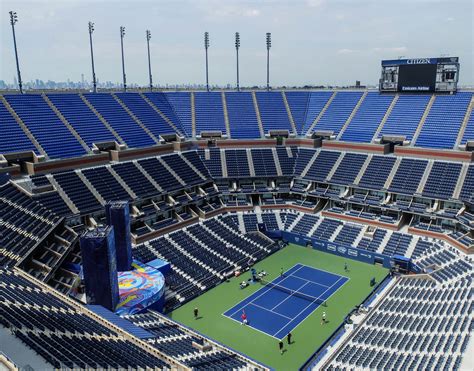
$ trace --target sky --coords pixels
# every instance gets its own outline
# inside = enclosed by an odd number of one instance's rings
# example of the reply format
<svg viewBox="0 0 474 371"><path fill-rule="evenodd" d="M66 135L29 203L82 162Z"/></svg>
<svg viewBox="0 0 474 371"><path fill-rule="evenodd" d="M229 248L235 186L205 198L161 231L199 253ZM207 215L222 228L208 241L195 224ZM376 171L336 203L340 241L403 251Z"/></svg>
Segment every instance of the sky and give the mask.
<svg viewBox="0 0 474 371"><path fill-rule="evenodd" d="M264 85L266 81L266 53L265 32L272 32L272 45L270 53L270 79L273 86L334 85L349 85L359 80L364 84L376 84L380 76L380 60L401 57L434 57L443 55L458 56L461 64L460 85L474 85L474 25L474 0L263 0L259 1L213 0L55 0L0 0L0 79L12 84L16 71L8 10L16 11L19 19L16 29L22 79L26 81L37 79L60 81L80 81L83 73L87 81L91 79L88 21L95 22L94 47L96 74L100 81L121 81L120 38L119 26L126 26L124 42L127 83L147 85L148 72L145 30L150 29L153 78L155 84L205 84L205 61L203 35L206 30L210 33L209 72L210 84L236 85L234 34L237 30L241 35L240 62L240 86Z"/></svg>

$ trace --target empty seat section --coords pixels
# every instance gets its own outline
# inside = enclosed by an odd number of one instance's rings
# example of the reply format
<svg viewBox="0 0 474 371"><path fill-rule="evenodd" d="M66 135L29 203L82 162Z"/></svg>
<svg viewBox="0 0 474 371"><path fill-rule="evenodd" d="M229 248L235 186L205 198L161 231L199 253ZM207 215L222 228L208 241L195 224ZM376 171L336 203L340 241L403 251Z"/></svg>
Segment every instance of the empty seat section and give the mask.
<svg viewBox="0 0 474 371"><path fill-rule="evenodd" d="M418 160L406 158L402 159L389 187L389 191L397 193L409 194L411 195L415 193L424 174L424 172L428 162L425 160Z"/></svg>
<svg viewBox="0 0 474 371"><path fill-rule="evenodd" d="M54 174L54 178L81 213L87 213L101 209L102 207L98 200L96 198L89 190L77 174L73 171L69 171L69 172Z"/></svg>
<svg viewBox="0 0 474 371"><path fill-rule="evenodd" d="M86 154L84 148L63 123L56 114L46 102L41 95L22 95L4 95L5 98L25 124L41 146L51 158L63 158L80 156Z"/></svg>
<svg viewBox="0 0 474 371"><path fill-rule="evenodd" d="M260 132L253 102L252 94L249 92L226 92L225 94L231 134L231 138L236 139L249 139L260 138Z"/></svg>
<svg viewBox="0 0 474 371"><path fill-rule="evenodd" d="M290 150L292 157L290 157L286 148L284 147L277 147L276 149L281 170L283 175L286 176L292 176L294 172L294 168L295 164L296 156L292 155L294 154Z"/></svg>
<svg viewBox="0 0 474 371"><path fill-rule="evenodd" d="M93 143L104 142L109 142L118 141L115 137L105 126L96 115L85 103L78 94L48 94L48 97L51 101L66 119L74 128L88 146L91 148Z"/></svg>
<svg viewBox="0 0 474 371"><path fill-rule="evenodd" d="M256 176L277 176L276 166L274 161L273 154L271 149L252 149L251 152L252 156L252 160L255 173Z"/></svg>
<svg viewBox="0 0 474 371"><path fill-rule="evenodd" d="M305 118L304 125L302 129L302 135L307 134L311 126L328 102L331 97L334 93L329 91L319 91L315 92L310 92L309 94L308 105Z"/></svg>
<svg viewBox="0 0 474 371"><path fill-rule="evenodd" d="M369 92L361 104L342 135L341 140L353 142L363 142L370 143L384 116L394 97L393 95Z"/></svg>
<svg viewBox="0 0 474 371"><path fill-rule="evenodd" d="M173 171L188 185L192 185L202 183L203 179L181 158L178 154L171 154L173 155L162 156L161 158L170 168Z"/></svg>
<svg viewBox="0 0 474 371"><path fill-rule="evenodd" d="M460 163L452 163L436 161L433 165L423 190L423 196L442 199L447 199L451 198L457 183L462 166Z"/></svg>
<svg viewBox="0 0 474 371"><path fill-rule="evenodd" d="M407 140L411 140L418 126L430 99L431 95L400 95L392 110L379 135L380 138L383 135L405 135Z"/></svg>
<svg viewBox="0 0 474 371"><path fill-rule="evenodd" d="M372 189L382 189L389 176L391 172L396 159L395 157L373 156L368 165L358 184L361 187Z"/></svg>
<svg viewBox="0 0 474 371"><path fill-rule="evenodd" d="M114 98L111 94L102 93L98 94L84 94L86 98L100 114L113 128L129 147L136 148L150 146L156 144L152 138L143 130Z"/></svg>
<svg viewBox="0 0 474 371"><path fill-rule="evenodd" d="M181 184L166 168L157 158L152 158L148 159L138 161L138 162L160 187L167 192L170 192L184 187Z"/></svg>
<svg viewBox="0 0 474 371"><path fill-rule="evenodd" d="M38 154L38 152L36 148L4 105L0 101L0 126L1 130L0 139L0 153L5 154L14 152L33 151Z"/></svg>
<svg viewBox="0 0 474 371"><path fill-rule="evenodd" d="M293 132L281 91L280 92L266 92L258 91L256 94L260 115L265 135L270 130L288 130L290 134Z"/></svg>
<svg viewBox="0 0 474 371"><path fill-rule="evenodd" d="M144 96L171 122L178 131L180 135L184 136L188 136L191 134L187 134L175 110L168 99L166 93L160 92L149 92L144 94Z"/></svg>
<svg viewBox="0 0 474 371"><path fill-rule="evenodd" d="M464 182L461 190L460 197L461 200L466 201L473 203L474 195L474 165L470 165L465 176Z"/></svg>
<svg viewBox="0 0 474 371"><path fill-rule="evenodd" d="M453 149L462 123L471 99L473 93L467 92L459 92L453 95L440 95L436 96L435 100L418 137L415 144L418 147L423 147L447 149Z"/></svg>
<svg viewBox="0 0 474 371"><path fill-rule="evenodd" d="M107 201L116 201L120 200L124 201L131 200L131 197L118 181L115 178L105 166L103 167L99 167L87 169L81 171L84 175L89 181L98 193Z"/></svg>
<svg viewBox="0 0 474 371"><path fill-rule="evenodd" d="M180 155L187 159L202 175L203 175L207 178L211 177L207 169L204 164L201 160L197 152L195 151L188 151L186 152L182 152Z"/></svg>
<svg viewBox="0 0 474 371"><path fill-rule="evenodd" d="M468 140L474 141L474 109L472 109L464 132L463 137L461 141L461 144L466 144Z"/></svg>
<svg viewBox="0 0 474 371"><path fill-rule="evenodd" d="M316 152L317 151L313 149L301 148L299 150L297 159L295 161L295 170L294 172L296 176L301 175L304 170L315 154Z"/></svg>
<svg viewBox="0 0 474 371"><path fill-rule="evenodd" d="M184 131L188 137L192 137L192 124L191 101L191 97L189 92L170 92L165 95L175 114L179 120ZM155 103L154 97L156 99L159 97L153 96L152 98L151 94L146 96Z"/></svg>
<svg viewBox="0 0 474 371"><path fill-rule="evenodd" d="M154 195L158 193L157 189L135 165L134 163L130 162L120 163L112 166L113 169L127 185L138 197L144 198L148 196Z"/></svg>
<svg viewBox="0 0 474 371"><path fill-rule="evenodd" d="M205 154L205 150L199 150L201 160L209 171L211 176L215 178L219 178L223 176L222 169L221 157L221 153L220 149L215 148L211 148L207 151L209 151L209 157L210 158L206 159Z"/></svg>
<svg viewBox="0 0 474 371"><path fill-rule="evenodd" d="M337 92L336 95L320 119L316 124L314 128L314 131L322 130L333 131L336 136L340 131L351 114L363 94L362 92Z"/></svg>
<svg viewBox="0 0 474 371"><path fill-rule="evenodd" d="M344 157L339 164L339 165L330 180L331 183L342 184L352 184L357 176L368 155L363 154L346 153Z"/></svg>
<svg viewBox="0 0 474 371"><path fill-rule="evenodd" d="M326 151L321 151L309 169L305 177L310 180L319 181L325 181L328 175L341 154L340 152Z"/></svg>
<svg viewBox="0 0 474 371"><path fill-rule="evenodd" d="M228 177L240 177L244 176L249 177L250 175L249 165L247 155L247 150L226 150L225 153L226 165L227 169Z"/></svg>
<svg viewBox="0 0 474 371"><path fill-rule="evenodd" d="M196 126L196 134L199 135L203 131L221 131L224 136L226 133L226 129L224 113L223 109L222 96L221 92L196 92L194 95L195 106Z"/></svg>
<svg viewBox="0 0 474 371"><path fill-rule="evenodd" d="M302 130L305 125L306 114L308 107L308 101L311 93L306 91L289 91L284 93L285 94L292 116L294 122L297 130L297 134L300 135L302 134Z"/></svg>
<svg viewBox="0 0 474 371"><path fill-rule="evenodd" d="M119 98L129 109L142 123L156 138L163 134L174 134L175 130L164 120L162 116L157 113L138 93L115 93Z"/></svg>

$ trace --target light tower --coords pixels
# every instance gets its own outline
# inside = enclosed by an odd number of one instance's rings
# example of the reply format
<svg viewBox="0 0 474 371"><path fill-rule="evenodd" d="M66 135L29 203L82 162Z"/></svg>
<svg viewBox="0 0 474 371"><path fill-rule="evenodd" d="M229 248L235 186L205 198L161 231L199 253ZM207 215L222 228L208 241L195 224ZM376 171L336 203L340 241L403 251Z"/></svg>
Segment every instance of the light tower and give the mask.
<svg viewBox="0 0 474 371"><path fill-rule="evenodd" d="M267 32L266 35L267 56L267 90L268 92L270 88L269 81L269 56L271 45L271 33Z"/></svg>
<svg viewBox="0 0 474 371"><path fill-rule="evenodd" d="M149 83L150 91L154 90L153 89L152 78L151 66L150 51L150 44L151 34L150 30L146 30L147 49L148 53L148 61L149 79Z"/></svg>
<svg viewBox="0 0 474 371"><path fill-rule="evenodd" d="M22 83L20 70L19 66L19 62L17 49L16 40L15 29L15 25L18 21L17 13L13 11L9 11L10 17L10 21L12 29L13 38L16 63L18 79L18 83L19 89L21 94L23 94Z"/></svg>
<svg viewBox="0 0 474 371"><path fill-rule="evenodd" d="M209 88L208 69L208 57L209 39L209 32L205 32L204 35L204 44L205 50L206 68L206 89L209 93Z"/></svg>
<svg viewBox="0 0 474 371"><path fill-rule="evenodd" d="M93 92L96 93L97 91L97 84L95 72L94 60L93 49L92 34L94 30L94 23L89 21L88 24L89 33L90 41L91 60L92 68L92 76L93 88Z"/></svg>
<svg viewBox="0 0 474 371"><path fill-rule="evenodd" d="M125 93L127 88L126 83L125 64L124 59L124 54L123 41L125 34L125 27L121 26L120 27L121 46L122 70L123 70L123 85L124 91Z"/></svg>
<svg viewBox="0 0 474 371"><path fill-rule="evenodd" d="M240 40L240 36L239 32L236 32L235 35L235 41L236 55L236 59L237 77L237 91L240 91L239 78L239 56Z"/></svg>

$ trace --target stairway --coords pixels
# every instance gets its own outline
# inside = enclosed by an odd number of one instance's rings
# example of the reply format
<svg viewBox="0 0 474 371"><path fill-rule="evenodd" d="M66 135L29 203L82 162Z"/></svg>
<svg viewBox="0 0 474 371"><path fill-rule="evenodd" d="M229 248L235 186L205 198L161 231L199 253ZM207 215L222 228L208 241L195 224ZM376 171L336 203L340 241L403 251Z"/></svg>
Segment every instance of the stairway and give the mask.
<svg viewBox="0 0 474 371"><path fill-rule="evenodd" d="M66 193L59 184L50 173L46 175L47 178L54 187L60 196L66 204L74 214L80 214L79 210L73 202L67 195Z"/></svg>
<svg viewBox="0 0 474 371"><path fill-rule="evenodd" d="M298 135L297 129L292 115L290 107L287 100L286 95L284 91L281 91L282 96L283 100L288 116L292 128L293 134L294 136Z"/></svg>
<svg viewBox="0 0 474 371"><path fill-rule="evenodd" d="M96 198L103 207L106 203L106 201L99 193L86 177L81 171L82 170L76 170L75 172L86 186Z"/></svg>
<svg viewBox="0 0 474 371"><path fill-rule="evenodd" d="M327 178L326 176L326 181L330 181L330 180L336 171L344 157L346 153L345 152L341 152L338 158L334 164L330 172L329 171Z"/></svg>
<svg viewBox="0 0 474 371"><path fill-rule="evenodd" d="M279 159L277 151L276 147L272 148L272 153L278 176L283 176Z"/></svg>
<svg viewBox="0 0 474 371"><path fill-rule="evenodd" d="M252 156L251 151L251 149L246 149L246 153L249 166L250 175L251 177L255 177L255 173Z"/></svg>
<svg viewBox="0 0 474 371"><path fill-rule="evenodd" d="M228 174L227 170L226 161L225 151L224 149L220 149L220 157L221 161L222 175L223 178L227 178Z"/></svg>
<svg viewBox="0 0 474 371"><path fill-rule="evenodd" d="M186 186L186 182L167 164L161 157L157 157L157 159L180 183L184 186Z"/></svg>
<svg viewBox="0 0 474 371"><path fill-rule="evenodd" d="M458 148L461 142L464 135L465 130L469 121L469 119L473 111L474 107L474 95L473 95L465 115L460 129L458 135L457 139L455 143L454 149Z"/></svg>
<svg viewBox="0 0 474 371"><path fill-rule="evenodd" d="M462 188L464 184L465 177L469 168L470 163L463 163L462 166L458 179L457 183L452 196L455 199L459 199Z"/></svg>
<svg viewBox="0 0 474 371"><path fill-rule="evenodd" d="M13 117L20 127L36 148L38 152L42 155L47 159L49 158L49 157L46 152L39 143L30 131L26 124L21 119L10 105L6 99L1 95L0 96L0 100Z"/></svg>
<svg viewBox="0 0 474 371"><path fill-rule="evenodd" d="M125 189L132 199L136 199L138 198L136 194L133 191L112 167L111 165L107 165L105 166L108 170L114 177L121 186Z"/></svg>
<svg viewBox="0 0 474 371"><path fill-rule="evenodd" d="M318 156L319 154L319 150L317 150L313 155L313 156L308 163L304 169L301 174L301 178L304 178L311 167Z"/></svg>
<svg viewBox="0 0 474 371"><path fill-rule="evenodd" d="M349 125L351 121L357 112L359 108L364 100L368 93L368 91L365 91L354 108L350 115L344 124L337 136L338 141L339 140L346 129Z"/></svg>
<svg viewBox="0 0 474 371"><path fill-rule="evenodd" d="M423 191L425 185L430 173L432 168L434 164L434 160L429 160L424 172L422 179L421 179L416 191L416 193L421 194Z"/></svg>
<svg viewBox="0 0 474 371"><path fill-rule="evenodd" d="M140 127L152 138L155 143L160 144L160 139L155 136L148 128L125 104L115 93L111 93L112 96L119 104Z"/></svg>
<svg viewBox="0 0 474 371"><path fill-rule="evenodd" d="M426 108L415 132L411 141L411 145L415 145L417 139L422 130L422 128L427 117L428 116L432 106L434 103L436 96L432 95L428 104Z"/></svg>
<svg viewBox="0 0 474 371"><path fill-rule="evenodd" d="M386 189L388 189L397 171L402 159L401 157L397 157L395 162L389 175L390 176L388 176L383 188Z"/></svg>
<svg viewBox="0 0 474 371"><path fill-rule="evenodd" d="M191 115L192 133L192 137L195 138L196 138L196 118L195 103L195 99L194 92L191 92L190 95L191 104L190 102L191 110Z"/></svg>
<svg viewBox="0 0 474 371"><path fill-rule="evenodd" d="M173 130L181 136L183 136L183 135L173 122L165 115L163 113L156 105L141 92L138 94L147 102L149 106L167 122Z"/></svg>
<svg viewBox="0 0 474 371"><path fill-rule="evenodd" d="M256 115L260 133L260 136L262 139L266 137L265 136L263 125L260 114L259 109L258 102L257 100L255 91L252 91L252 93L253 103Z"/></svg>
<svg viewBox="0 0 474 371"><path fill-rule="evenodd" d="M134 164L147 179L156 189L162 193L164 193L164 191L160 186L146 171L138 162L139 161L135 160L133 162Z"/></svg>
<svg viewBox="0 0 474 371"><path fill-rule="evenodd" d="M91 150L81 137L79 134L57 108L51 101L48 96L44 93L41 94L42 97L48 105L55 113L61 121L68 129L71 133L79 142L86 152L91 153Z"/></svg>
<svg viewBox="0 0 474 371"><path fill-rule="evenodd" d="M380 123L372 139L372 142L374 142L378 137L390 115L399 98L399 94L396 94L393 99L390 105L385 113L383 118Z"/></svg>
<svg viewBox="0 0 474 371"><path fill-rule="evenodd" d="M373 154L369 154L366 159L359 172L354 181L354 185L358 185L369 164L373 156Z"/></svg>
<svg viewBox="0 0 474 371"><path fill-rule="evenodd" d="M196 173L204 180L207 180L207 178L191 163L186 157L182 155L182 153L177 154L182 158L185 163Z"/></svg>
<svg viewBox="0 0 474 371"><path fill-rule="evenodd" d="M80 97L83 101L88 107L97 117L103 124L114 136L120 144L126 144L126 143L115 130L103 117L87 99L83 94L79 94Z"/></svg>
<svg viewBox="0 0 474 371"><path fill-rule="evenodd" d="M230 124L227 107L225 92L223 91L221 92L222 104L223 108L224 118L226 129L226 134L228 139L231 139L231 135Z"/></svg>
<svg viewBox="0 0 474 371"><path fill-rule="evenodd" d="M325 105L306 132L306 136L311 136L314 129L314 128L317 124L328 108L331 104L335 97L336 97L337 91L334 91L330 98L328 100Z"/></svg>

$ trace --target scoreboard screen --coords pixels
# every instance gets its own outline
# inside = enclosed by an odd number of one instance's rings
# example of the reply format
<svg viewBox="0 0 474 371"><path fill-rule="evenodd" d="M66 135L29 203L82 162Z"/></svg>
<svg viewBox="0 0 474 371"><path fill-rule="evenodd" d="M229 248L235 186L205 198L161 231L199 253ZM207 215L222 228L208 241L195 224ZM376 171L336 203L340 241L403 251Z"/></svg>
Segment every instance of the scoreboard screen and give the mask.
<svg viewBox="0 0 474 371"><path fill-rule="evenodd" d="M438 58L418 58L408 59L382 60L381 67L381 77L379 81L379 88L381 92L420 93L441 92L451 93L456 91L459 77L459 57L440 57Z"/></svg>
<svg viewBox="0 0 474 371"><path fill-rule="evenodd" d="M398 83L398 91L403 91L407 92L411 91L418 92L424 91L429 92L435 91L437 67L437 64L405 64L399 66Z"/></svg>

